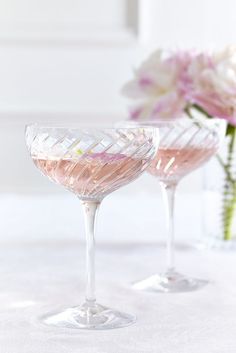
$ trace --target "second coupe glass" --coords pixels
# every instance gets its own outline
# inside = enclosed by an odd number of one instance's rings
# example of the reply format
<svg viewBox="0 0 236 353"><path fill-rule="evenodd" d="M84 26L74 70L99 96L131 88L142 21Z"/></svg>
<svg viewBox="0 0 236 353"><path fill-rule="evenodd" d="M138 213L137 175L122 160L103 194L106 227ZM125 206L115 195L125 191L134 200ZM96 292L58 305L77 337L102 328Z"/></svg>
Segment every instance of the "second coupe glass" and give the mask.
<svg viewBox="0 0 236 353"><path fill-rule="evenodd" d="M162 190L167 219L167 268L165 273L155 275L134 284L135 289L147 290L157 292L181 292L192 291L202 287L207 283L205 280L196 279L185 276L176 271L174 257L174 204L176 187L182 178L208 161L217 151L225 133L225 121L218 119L205 120L199 119L191 119L185 116L175 119L169 119L138 123L138 125L158 127L160 134L160 142L158 152L148 168L149 173L158 178ZM135 124L125 123L118 126L135 126Z"/></svg>
<svg viewBox="0 0 236 353"><path fill-rule="evenodd" d="M61 312L47 315L43 318L44 323L55 326L82 329L108 329L122 327L132 324L135 320L134 316L102 306L96 302L95 291L95 249L94 236L96 215L101 202L105 196L136 179L149 165L157 150L158 138L157 128L142 127L130 128L76 128L41 126L36 124L26 127L26 142L35 165L46 176L75 194L80 199L84 212L86 231L86 238L87 248L86 252L87 276L86 296L84 304L77 307L67 309Z"/></svg>

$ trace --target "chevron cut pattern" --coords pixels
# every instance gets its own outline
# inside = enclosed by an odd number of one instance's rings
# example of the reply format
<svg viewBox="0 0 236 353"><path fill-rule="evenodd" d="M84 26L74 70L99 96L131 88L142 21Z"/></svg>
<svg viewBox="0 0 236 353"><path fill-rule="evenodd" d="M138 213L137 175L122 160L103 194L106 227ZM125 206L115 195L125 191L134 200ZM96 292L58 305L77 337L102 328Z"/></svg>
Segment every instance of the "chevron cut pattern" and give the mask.
<svg viewBox="0 0 236 353"><path fill-rule="evenodd" d="M153 124L159 128L161 137L158 152L156 156L151 163L148 169L149 173L159 178L159 180L167 184L176 183L183 177L202 165L214 155L218 149L220 142L219 128L213 126L209 127L208 124L203 124L185 119L187 120L177 120L169 123Z"/></svg>
<svg viewBox="0 0 236 353"><path fill-rule="evenodd" d="M81 200L100 200L110 193L135 179L149 166L151 159L155 156L157 145L156 129L148 127L105 129L81 129L49 128L33 125L26 128L26 141L32 158L35 164L41 172L53 181L63 186L67 189L76 194Z"/></svg>

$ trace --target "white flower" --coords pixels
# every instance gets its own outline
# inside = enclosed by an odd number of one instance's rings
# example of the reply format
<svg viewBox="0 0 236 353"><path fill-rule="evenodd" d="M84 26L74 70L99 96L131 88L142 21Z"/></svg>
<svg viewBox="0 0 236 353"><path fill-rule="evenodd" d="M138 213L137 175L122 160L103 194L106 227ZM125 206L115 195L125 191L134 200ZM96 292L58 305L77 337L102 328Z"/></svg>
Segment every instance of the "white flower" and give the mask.
<svg viewBox="0 0 236 353"><path fill-rule="evenodd" d="M185 95L187 91L186 86L188 84L188 80L186 76L186 68L190 58L190 54L186 52L176 53L174 56L159 50L153 54L143 63L139 69L134 72L135 78L124 86L123 92L126 96L140 100L130 116L134 119L148 119L175 117L182 113L186 105Z"/></svg>

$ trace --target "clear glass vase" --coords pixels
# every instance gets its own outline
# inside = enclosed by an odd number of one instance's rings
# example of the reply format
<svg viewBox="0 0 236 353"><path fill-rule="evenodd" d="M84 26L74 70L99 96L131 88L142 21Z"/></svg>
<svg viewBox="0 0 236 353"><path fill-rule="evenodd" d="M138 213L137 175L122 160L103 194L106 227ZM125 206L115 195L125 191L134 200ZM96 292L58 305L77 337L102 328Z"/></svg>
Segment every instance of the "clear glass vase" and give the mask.
<svg viewBox="0 0 236 353"><path fill-rule="evenodd" d="M235 132L231 135L228 135L218 155L211 160L204 170L204 192L203 219L204 235L203 246L211 248L226 250L236 250L236 141Z"/></svg>

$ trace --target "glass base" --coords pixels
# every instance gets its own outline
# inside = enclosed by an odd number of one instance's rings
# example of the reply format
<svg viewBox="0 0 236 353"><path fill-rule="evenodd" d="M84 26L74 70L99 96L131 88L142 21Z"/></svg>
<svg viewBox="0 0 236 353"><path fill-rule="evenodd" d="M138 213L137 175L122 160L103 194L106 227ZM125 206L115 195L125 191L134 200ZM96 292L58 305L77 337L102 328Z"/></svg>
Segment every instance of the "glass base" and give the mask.
<svg viewBox="0 0 236 353"><path fill-rule="evenodd" d="M236 251L236 239L234 238L229 240L225 240L221 238L213 237L214 236L210 237L204 237L206 238L200 241L196 244L196 247L201 250L208 250L208 249L212 250L229 251Z"/></svg>
<svg viewBox="0 0 236 353"><path fill-rule="evenodd" d="M205 286L209 281L204 280L189 278L182 275L174 271L170 271L165 273L161 274L154 275L144 280L138 282L133 285L133 288L140 290L144 290L152 292L170 293L194 291L199 289Z"/></svg>
<svg viewBox="0 0 236 353"><path fill-rule="evenodd" d="M108 308L96 303L90 304L86 303L78 307L75 307L67 309L61 312L46 315L40 319L44 324L57 327L64 328L78 329L99 330L112 329L119 328L131 325L136 321L136 317L132 315L121 312Z"/></svg>

